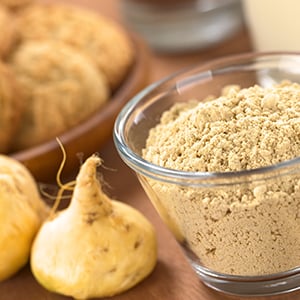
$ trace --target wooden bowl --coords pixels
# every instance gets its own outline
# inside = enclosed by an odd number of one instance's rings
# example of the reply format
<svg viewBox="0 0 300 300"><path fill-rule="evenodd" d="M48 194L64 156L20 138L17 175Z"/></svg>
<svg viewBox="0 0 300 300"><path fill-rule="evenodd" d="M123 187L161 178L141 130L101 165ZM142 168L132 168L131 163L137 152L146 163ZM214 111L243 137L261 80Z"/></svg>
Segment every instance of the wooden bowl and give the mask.
<svg viewBox="0 0 300 300"><path fill-rule="evenodd" d="M63 170L63 176L69 176L73 173L77 173L80 165L79 153L85 159L92 154L100 150L101 146L111 137L115 119L117 115L126 102L147 84L148 78L148 49L144 43L137 36L132 36L133 43L135 48L135 61L129 72L121 85L106 105L84 122L74 127L68 131L58 136L66 151L67 155L67 160ZM28 149L9 154L10 156L20 161L30 170L37 181L42 182L55 182L56 174L62 161L62 152L56 139L52 139L47 142Z"/></svg>

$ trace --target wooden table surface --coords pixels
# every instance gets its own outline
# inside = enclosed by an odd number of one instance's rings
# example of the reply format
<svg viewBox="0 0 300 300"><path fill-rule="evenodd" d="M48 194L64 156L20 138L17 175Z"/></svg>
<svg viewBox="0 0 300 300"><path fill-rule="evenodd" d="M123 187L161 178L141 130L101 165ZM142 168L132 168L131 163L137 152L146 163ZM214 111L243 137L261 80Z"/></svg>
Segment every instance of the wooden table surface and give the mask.
<svg viewBox="0 0 300 300"><path fill-rule="evenodd" d="M116 151L111 139L99 152L107 169L103 170L104 177L111 187L109 194L115 198L126 202L135 207L147 216L157 229L158 241L158 260L156 268L149 277L132 289L122 294L108 299L115 300L200 300L241 299L237 297L228 296L214 291L203 285L189 265L181 249L162 222L150 203L133 173L121 160ZM213 58L235 53L251 51L251 45L246 30L242 30L232 38L212 49L195 53L176 55L171 55L151 53L149 62L151 67L149 82L155 81L175 71L192 64L204 62ZM0 300L61 300L69 298L54 294L47 291L37 284L27 267L11 279L0 284ZM116 20L121 22L118 0L103 1L89 0L89 6ZM242 298L256 300L260 299L279 300L293 300L300 299L300 291L279 296ZM81 2L78 0L68 0L68 2Z"/></svg>

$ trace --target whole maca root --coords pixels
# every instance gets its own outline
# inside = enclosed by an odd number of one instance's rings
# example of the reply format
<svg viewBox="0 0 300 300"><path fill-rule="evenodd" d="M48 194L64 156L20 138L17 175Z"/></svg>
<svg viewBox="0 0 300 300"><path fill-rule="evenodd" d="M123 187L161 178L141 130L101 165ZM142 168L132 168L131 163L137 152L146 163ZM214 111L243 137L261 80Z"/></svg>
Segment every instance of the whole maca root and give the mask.
<svg viewBox="0 0 300 300"><path fill-rule="evenodd" d="M19 35L18 35L16 26L15 17L9 10L5 5L5 1L1 0L0 3L0 26L1 30L0 39L0 58L2 59L6 57L10 52L17 42L19 38L18 39Z"/></svg>
<svg viewBox="0 0 300 300"><path fill-rule="evenodd" d="M105 76L112 91L116 90L124 80L134 61L135 55L135 51L130 38L124 30L117 23L102 15L74 5L69 5L61 3L46 3L37 3L29 6L18 14L18 32L22 42L37 40L48 40L59 41L78 49L90 58L94 66L98 68Z"/></svg>
<svg viewBox="0 0 300 300"><path fill-rule="evenodd" d="M49 210L45 203L41 198L36 184L32 176L23 164L5 155L0 155L0 246L0 281L8 279L22 268L28 261L33 240L41 224L48 214Z"/></svg>
<svg viewBox="0 0 300 300"><path fill-rule="evenodd" d="M94 113L105 105L109 98L109 91L107 82L105 77L84 54L72 47L61 42L46 40L41 41L30 41L20 44L11 55L9 60L9 64L13 71L23 96L24 108L21 119L21 123L14 137L12 148L13 151L23 150L45 142L67 131L82 122L86 120Z"/></svg>
<svg viewBox="0 0 300 300"><path fill-rule="evenodd" d="M24 7L35 2L35 0L1 0L1 4L5 6L9 9L14 10L24 9Z"/></svg>
<svg viewBox="0 0 300 300"><path fill-rule="evenodd" d="M78 299L84 299L111 296L126 291L141 281L152 272L157 260L157 245L155 231L150 222L137 210L121 202L109 199L107 195L102 192L101 186L96 176L97 172L97 167L101 162L100 158L93 155L83 164L77 178L70 206L64 210L59 212L43 224L34 242L31 254L31 269L38 282L48 290Z"/></svg>
<svg viewBox="0 0 300 300"><path fill-rule="evenodd" d="M23 102L23 98L20 92L20 88L14 75L12 70L9 67L9 66L0 60L0 129L0 153L8 153L11 149L12 144L14 141L15 135L21 122L21 118L24 108ZM1 37L0 39L0 49L1 47ZM1 23L0 26L1 29Z"/></svg>

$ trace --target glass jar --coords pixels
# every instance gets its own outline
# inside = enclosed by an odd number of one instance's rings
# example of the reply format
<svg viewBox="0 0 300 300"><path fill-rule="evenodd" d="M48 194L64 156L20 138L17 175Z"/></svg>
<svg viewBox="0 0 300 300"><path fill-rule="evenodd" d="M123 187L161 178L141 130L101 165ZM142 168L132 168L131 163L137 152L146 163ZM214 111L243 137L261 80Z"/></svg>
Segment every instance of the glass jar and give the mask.
<svg viewBox="0 0 300 300"><path fill-rule="evenodd" d="M156 51L173 53L208 48L230 37L240 29L243 22L240 0L172 0L155 1L147 0L121 0L121 11L125 21L131 29L139 33L149 44Z"/></svg>

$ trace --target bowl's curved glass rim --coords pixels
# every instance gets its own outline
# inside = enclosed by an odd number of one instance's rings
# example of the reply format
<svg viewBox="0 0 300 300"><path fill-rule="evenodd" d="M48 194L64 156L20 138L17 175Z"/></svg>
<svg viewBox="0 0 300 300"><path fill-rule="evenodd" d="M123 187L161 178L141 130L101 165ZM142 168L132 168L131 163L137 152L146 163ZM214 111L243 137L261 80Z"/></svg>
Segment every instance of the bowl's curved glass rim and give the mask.
<svg viewBox="0 0 300 300"><path fill-rule="evenodd" d="M266 281L273 280L279 278L283 278L295 275L300 273L300 267L298 266L295 267L287 270L275 273L266 274L260 275L233 275L214 271L203 266L201 266L201 273L206 276L213 277L218 279L222 279L226 278L228 280L245 282L254 281L252 282L261 281Z"/></svg>
<svg viewBox="0 0 300 300"><path fill-rule="evenodd" d="M219 172L200 172L182 171L163 167L151 163L132 151L126 142L123 130L128 119L138 103L148 94L164 83L173 79L189 71L200 69L203 74L211 73L212 69L211 67L220 63L227 64L228 67L232 63L237 64L238 62L255 61L255 59L272 58L278 58L282 59L294 56L299 57L300 64L300 52L283 52L276 51L272 52L252 52L227 56L211 60L211 61L194 66L185 68L149 85L132 98L122 109L116 119L114 127L113 137L117 149L124 161L136 171L149 177L171 183L173 182L185 184L197 181L221 179L222 180L233 178L240 178L240 182L246 182L242 178L255 175L262 175L266 176L267 173L271 173L275 171L282 171L287 168L299 164L300 171L300 157L298 157L272 165L258 168L237 171Z"/></svg>

